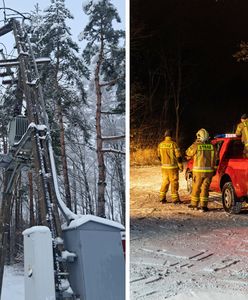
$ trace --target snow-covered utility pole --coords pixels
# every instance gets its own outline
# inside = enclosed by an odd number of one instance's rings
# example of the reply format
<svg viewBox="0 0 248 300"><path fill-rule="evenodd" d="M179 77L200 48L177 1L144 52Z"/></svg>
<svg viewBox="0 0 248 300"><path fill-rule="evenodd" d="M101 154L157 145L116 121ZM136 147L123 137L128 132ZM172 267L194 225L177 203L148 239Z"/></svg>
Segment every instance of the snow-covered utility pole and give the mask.
<svg viewBox="0 0 248 300"><path fill-rule="evenodd" d="M1 233L0 270L0 288L2 285L2 281L5 257L6 240L6 236L9 231L10 217L10 212L12 197L13 184L22 167L21 161L15 159L23 152L23 149L31 138L31 146L25 155L30 159L32 156L38 181L38 210L39 224L47 226L51 230L52 239L54 240L62 235L58 207L59 206L67 222L77 218L65 205L60 196L54 159L49 126L42 93L42 89L39 83L39 76L37 67L37 63L46 63L50 60L44 59L36 60L32 52L32 48L27 33L25 33L20 22L15 19L11 19L4 27L0 29L0 35L12 31L14 35L16 46L18 56L16 60L4 60L0 61L1 67L9 68L14 67L19 70L19 83L22 87L27 113L27 117L29 125L25 133L18 144L13 143L11 150L10 148L12 160L5 173L5 180L1 213L1 221L0 229ZM56 294L60 294L61 279L64 273L61 269L60 263L58 260L61 250L54 242L53 248ZM18 122L25 128L26 120L25 116L19 116L14 121L14 131L19 130Z"/></svg>

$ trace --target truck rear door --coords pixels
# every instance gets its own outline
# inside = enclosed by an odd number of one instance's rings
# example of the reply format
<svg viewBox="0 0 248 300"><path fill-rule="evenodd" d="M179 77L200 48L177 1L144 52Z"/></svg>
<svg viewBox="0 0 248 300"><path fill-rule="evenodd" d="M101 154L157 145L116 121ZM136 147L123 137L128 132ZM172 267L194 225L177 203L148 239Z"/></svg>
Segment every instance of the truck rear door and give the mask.
<svg viewBox="0 0 248 300"><path fill-rule="evenodd" d="M228 146L228 148L225 154L226 166L226 172L230 177L232 181L237 197L241 198L239 197L247 196L248 190L248 159L243 157L243 150L244 146L241 141L242 140L231 140Z"/></svg>

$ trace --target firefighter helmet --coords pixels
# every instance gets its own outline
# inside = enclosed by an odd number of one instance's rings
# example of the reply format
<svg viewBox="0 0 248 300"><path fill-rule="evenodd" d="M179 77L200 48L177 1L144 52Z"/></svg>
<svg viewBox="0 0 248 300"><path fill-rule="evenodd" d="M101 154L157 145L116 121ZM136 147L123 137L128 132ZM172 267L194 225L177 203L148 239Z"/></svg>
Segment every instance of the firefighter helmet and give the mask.
<svg viewBox="0 0 248 300"><path fill-rule="evenodd" d="M241 117L241 119L245 119L244 120L248 118L248 115L247 114L243 114Z"/></svg>
<svg viewBox="0 0 248 300"><path fill-rule="evenodd" d="M209 138L209 133L203 128L199 130L198 131L196 134L197 140L201 142L206 142Z"/></svg>
<svg viewBox="0 0 248 300"><path fill-rule="evenodd" d="M166 131L165 129L164 136L164 137L168 137L167 136L171 137L172 133L172 131L168 129Z"/></svg>

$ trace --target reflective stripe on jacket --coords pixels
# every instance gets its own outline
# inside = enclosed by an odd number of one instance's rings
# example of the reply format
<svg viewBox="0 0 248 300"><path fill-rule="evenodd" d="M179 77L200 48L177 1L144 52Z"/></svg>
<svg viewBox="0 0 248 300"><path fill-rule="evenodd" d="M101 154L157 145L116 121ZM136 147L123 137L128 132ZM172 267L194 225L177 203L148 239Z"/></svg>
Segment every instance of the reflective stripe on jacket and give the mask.
<svg viewBox="0 0 248 300"><path fill-rule="evenodd" d="M237 136L241 136L241 139L242 141L245 145L248 144L248 119L246 119L246 120L238 124L237 128L235 133L236 133Z"/></svg>
<svg viewBox="0 0 248 300"><path fill-rule="evenodd" d="M196 172L213 172L215 167L215 150L213 145L209 143L194 142L186 151L186 155L188 159L193 158L193 171Z"/></svg>
<svg viewBox="0 0 248 300"><path fill-rule="evenodd" d="M177 144L170 138L172 137L165 137L164 141L159 144L158 147L158 156L160 159L161 160L162 168L169 169L173 169L178 168L178 158L181 157L181 153L179 148Z"/></svg>

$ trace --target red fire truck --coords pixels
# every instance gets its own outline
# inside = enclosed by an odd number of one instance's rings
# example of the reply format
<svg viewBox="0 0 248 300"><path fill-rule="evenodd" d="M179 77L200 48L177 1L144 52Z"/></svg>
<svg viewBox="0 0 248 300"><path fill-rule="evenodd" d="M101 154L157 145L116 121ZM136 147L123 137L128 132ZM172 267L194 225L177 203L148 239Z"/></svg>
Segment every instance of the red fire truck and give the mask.
<svg viewBox="0 0 248 300"><path fill-rule="evenodd" d="M234 134L224 134L216 136L216 137L210 142L216 146L219 162L216 174L212 179L210 187L210 191L218 192L222 193L222 201L225 212L226 210L229 213L235 214L239 213L242 207L242 202L248 202L248 158L243 158L243 145L240 139ZM192 166L193 162L191 159L187 164L186 170L185 177L187 181L187 188L190 193L192 189Z"/></svg>

